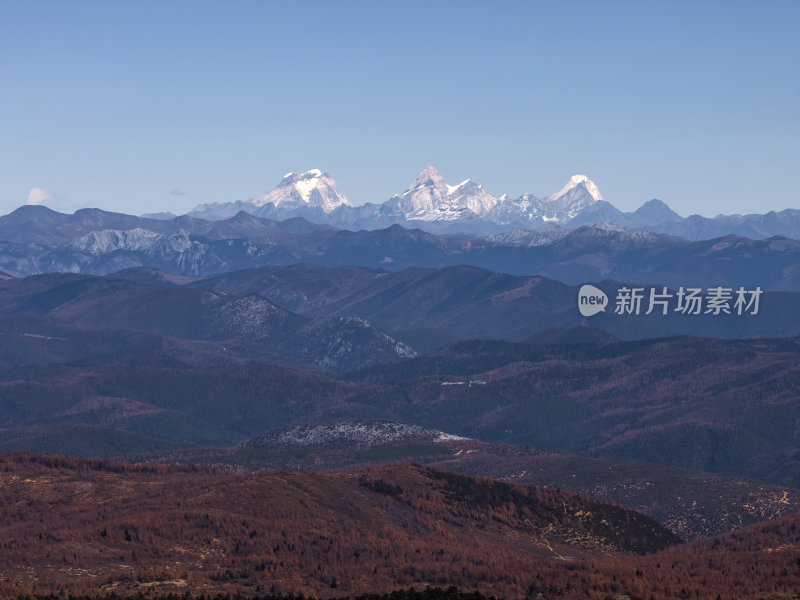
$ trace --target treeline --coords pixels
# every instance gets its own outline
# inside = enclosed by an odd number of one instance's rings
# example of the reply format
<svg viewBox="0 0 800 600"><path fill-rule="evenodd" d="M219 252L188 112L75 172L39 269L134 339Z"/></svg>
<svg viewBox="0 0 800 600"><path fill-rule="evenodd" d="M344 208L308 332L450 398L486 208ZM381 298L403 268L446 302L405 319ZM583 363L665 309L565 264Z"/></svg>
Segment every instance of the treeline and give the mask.
<svg viewBox="0 0 800 600"><path fill-rule="evenodd" d="M17 452L15 453L0 453L0 470L10 471L13 465L24 468L37 466L66 471L93 471L123 474L152 474L165 475L177 473L212 473L213 469L209 466L195 465L162 464L158 463L146 464L135 464L109 459L94 459L74 457L58 454L40 454L28 452Z"/></svg>
<svg viewBox="0 0 800 600"><path fill-rule="evenodd" d="M239 594L192 595L188 593L180 594L173 593L149 595L139 594L128 596L123 596L112 593L101 595L73 595L61 596L50 593L45 595L23 595L17 596L16 600L317 600L314 596L273 594L257 596L246 596ZM427 587L421 591L413 588L398 590L382 594L364 594L356 596L342 596L330 600L496 600L491 596L486 596L478 592L464 592L452 586L446 589Z"/></svg>

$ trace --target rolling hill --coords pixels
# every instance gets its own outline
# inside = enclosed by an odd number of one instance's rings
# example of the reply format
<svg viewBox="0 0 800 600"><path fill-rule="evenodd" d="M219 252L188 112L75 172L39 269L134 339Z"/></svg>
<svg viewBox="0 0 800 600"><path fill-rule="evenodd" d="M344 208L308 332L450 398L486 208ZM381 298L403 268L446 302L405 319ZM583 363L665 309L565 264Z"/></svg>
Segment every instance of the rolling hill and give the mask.
<svg viewBox="0 0 800 600"><path fill-rule="evenodd" d="M610 594L661 595L667 598L718 593L735 600L776 592L788 592L799 584L797 514L717 538L675 546L679 539L644 515L576 495L451 474L423 467L404 465L319 474L227 474L209 470L87 461L55 456L1 455L0 460L5 507L0 522L4 543L0 551L0 594L9 595L40 593L88 594L184 593L300 594L327 597L390 591L399 587L456 586L506 598L541 594L556 598L604 598Z"/></svg>
<svg viewBox="0 0 800 600"><path fill-rule="evenodd" d="M680 337L632 342L610 341L576 344L524 344L495 341L461 342L424 357L358 369L341 378L241 357L209 364L197 357L204 348L189 347L195 366L156 350L59 364L10 365L0 369L0 447L118 457L187 445L231 445L274 427L348 419L378 419L401 421L462 436L496 442L520 444L562 452L642 460L798 487L800 468L796 459L800 361L797 338L732 341ZM32 344L64 344L58 340L29 338ZM86 427L95 430L96 438L86 436Z"/></svg>

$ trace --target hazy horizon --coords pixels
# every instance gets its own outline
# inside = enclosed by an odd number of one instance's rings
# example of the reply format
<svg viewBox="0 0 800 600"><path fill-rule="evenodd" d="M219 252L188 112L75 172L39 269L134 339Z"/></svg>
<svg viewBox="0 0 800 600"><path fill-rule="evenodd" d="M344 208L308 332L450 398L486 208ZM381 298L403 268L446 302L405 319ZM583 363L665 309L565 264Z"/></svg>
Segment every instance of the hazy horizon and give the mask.
<svg viewBox="0 0 800 600"><path fill-rule="evenodd" d="M108 208L104 206L59 206L60 203L52 198L36 198L37 194L46 194L44 190L36 188L29 192L29 201L24 202L1 213L0 216L7 215L23 206L44 206L52 210L66 214L71 214L82 209L98 209L140 216L147 215L153 215L161 213L171 213L178 217L186 214L196 207L195 205L186 210L176 211L171 209L167 203L161 210L130 212L123 210ZM704 217L712 218L719 215L752 214L763 214L774 211L778 212L795 207L786 205L785 207L760 210L757 207L745 213L737 213L729 212L725 213L705 214L697 212L685 213L678 213L684 218L699 214ZM616 207L624 212L632 212L651 200L655 199L663 201L659 198L654 197L643 201L639 204L623 209L612 202ZM395 194L400 194L405 188L387 195L383 200L367 201L374 203L381 203L389 199ZM546 193L534 194L543 199L549 195L557 192L559 190L553 190ZM173 190L169 195L176 196L186 195L180 190ZM345 190L341 190L355 206L365 203L353 203ZM250 197L237 199L246 201L261 194L254 194ZM497 193L493 190L486 190L492 194L499 197L503 192ZM449 185L454 182L442 174ZM335 174L327 173L335 180ZM664 203L674 210L674 206ZM280 181L279 179L273 187L276 187ZM30 201L33 196L37 201ZM604 196L603 200L610 201ZM273 188L268 188L265 192Z"/></svg>

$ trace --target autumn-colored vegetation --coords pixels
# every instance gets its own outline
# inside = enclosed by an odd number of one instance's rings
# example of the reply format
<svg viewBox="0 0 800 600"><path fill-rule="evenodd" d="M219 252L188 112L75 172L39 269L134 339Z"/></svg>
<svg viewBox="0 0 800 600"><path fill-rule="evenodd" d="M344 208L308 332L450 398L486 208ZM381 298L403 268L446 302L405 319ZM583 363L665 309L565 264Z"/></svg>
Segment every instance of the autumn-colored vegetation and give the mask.
<svg viewBox="0 0 800 600"><path fill-rule="evenodd" d="M0 366L0 445L2 449L140 460L143 455L162 460L171 451L202 446L230 446L270 429L300 422L334 421L344 419L379 419L403 421L477 439L520 444L562 452L633 459L758 480L800 488L800 469L790 457L796 442L794 425L800 418L800 339L731 341L674 338L665 340L554 346L487 341L462 342L427 357L358 371L345 380L266 362L241 361L198 367L166 355L169 349L57 364ZM451 380L485 380L487 385L441 385Z"/></svg>
<svg viewBox="0 0 800 600"><path fill-rule="evenodd" d="M131 595L240 593L245 595L294 594L328 598L387 592L401 588L450 587L501 597L592 598L629 594L645 598L756 598L771 593L792 593L800 588L800 514L707 540L682 545L673 534L642 515L573 494L530 488L403 464L332 473L227 473L193 467L139 466L54 456L16 454L0 456L0 597L45 594Z"/></svg>
<svg viewBox="0 0 800 600"><path fill-rule="evenodd" d="M493 600L493 597L487 597L479 592L463 592L452 586L447 589L427 587L421 591L413 588L398 590L384 594L366 594L355 597L344 597L337 600ZM313 600L312 597L291 594L287 595L279 594L274 594L251 596L245 596L241 594L219 594L194 596L187 594L179 594L170 593L166 594L147 595L148 600ZM104 595L89 595L71 596L69 600L122 600L126 597L112 593ZM59 596L52 594L44 595L21 595L16 600L58 600ZM136 594L135 599L141 600L142 594Z"/></svg>

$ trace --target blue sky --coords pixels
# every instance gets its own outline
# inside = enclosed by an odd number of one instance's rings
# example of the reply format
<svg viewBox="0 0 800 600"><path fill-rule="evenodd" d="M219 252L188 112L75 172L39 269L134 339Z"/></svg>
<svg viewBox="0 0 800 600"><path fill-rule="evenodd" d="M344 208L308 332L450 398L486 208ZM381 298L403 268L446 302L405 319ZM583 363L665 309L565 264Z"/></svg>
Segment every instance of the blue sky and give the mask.
<svg viewBox="0 0 800 600"><path fill-rule="evenodd" d="M673 1L543 2L123 2L49 2L0 0L0 212L7 212L31 199L69 213L83 205L134 213L168 210L181 214L199 203L247 199L274 187L285 172L320 168L330 173L352 203L381 202L406 188L427 164L436 165L450 184L471 177L496 195L529 192L542 196L559 190L573 173L587 174L616 207L631 211L650 198L659 197L683 215L766 211L800 207L797 182L800 165L800 2Z"/></svg>

